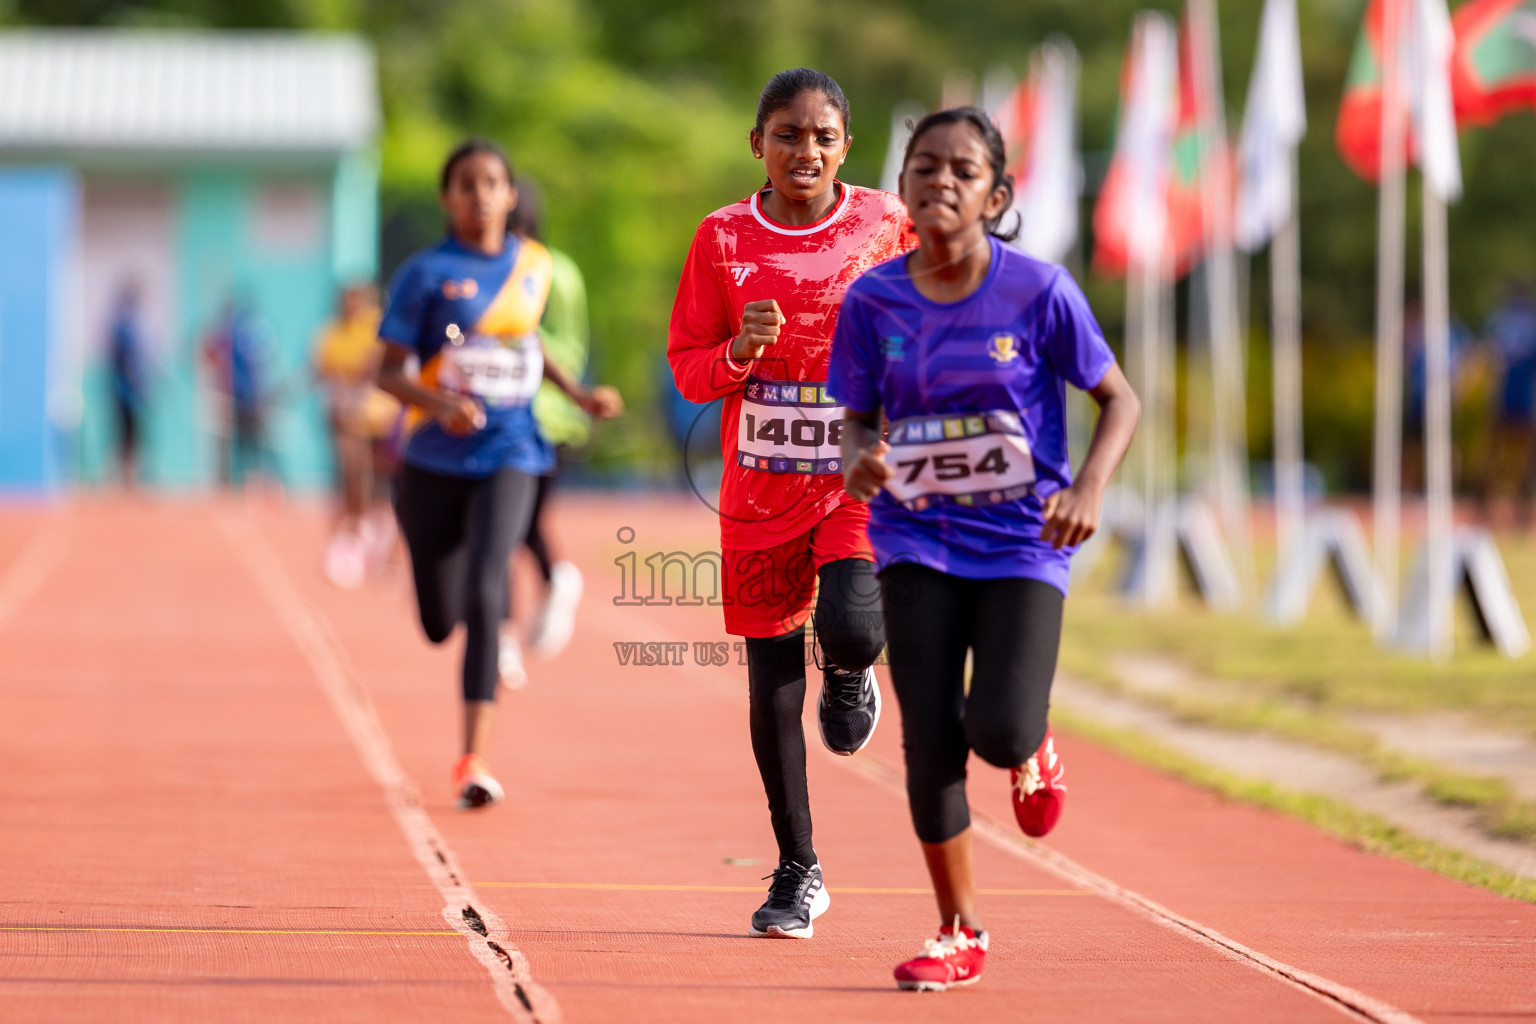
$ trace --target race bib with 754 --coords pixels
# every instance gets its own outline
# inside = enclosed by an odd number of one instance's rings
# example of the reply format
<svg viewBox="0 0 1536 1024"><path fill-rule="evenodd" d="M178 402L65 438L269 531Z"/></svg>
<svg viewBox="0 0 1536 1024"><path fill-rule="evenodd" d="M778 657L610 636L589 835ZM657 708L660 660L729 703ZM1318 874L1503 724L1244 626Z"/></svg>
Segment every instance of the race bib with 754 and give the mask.
<svg viewBox="0 0 1536 1024"><path fill-rule="evenodd" d="M1033 491L1035 467L1019 414L1005 409L979 413L908 417L890 424L886 462L895 472L885 488L907 508L919 511L945 502L974 507L1016 500Z"/></svg>

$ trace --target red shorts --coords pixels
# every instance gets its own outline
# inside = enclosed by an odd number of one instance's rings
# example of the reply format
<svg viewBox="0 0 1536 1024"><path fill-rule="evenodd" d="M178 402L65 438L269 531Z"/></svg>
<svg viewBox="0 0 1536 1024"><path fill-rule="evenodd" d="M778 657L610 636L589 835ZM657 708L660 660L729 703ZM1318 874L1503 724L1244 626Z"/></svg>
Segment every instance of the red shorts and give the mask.
<svg viewBox="0 0 1536 1024"><path fill-rule="evenodd" d="M874 561L867 535L868 506L862 503L841 504L808 531L773 547L758 550L730 549L722 550L725 599L723 612L727 633L754 638L780 637L804 625L812 613L819 568L831 562L848 558Z"/></svg>

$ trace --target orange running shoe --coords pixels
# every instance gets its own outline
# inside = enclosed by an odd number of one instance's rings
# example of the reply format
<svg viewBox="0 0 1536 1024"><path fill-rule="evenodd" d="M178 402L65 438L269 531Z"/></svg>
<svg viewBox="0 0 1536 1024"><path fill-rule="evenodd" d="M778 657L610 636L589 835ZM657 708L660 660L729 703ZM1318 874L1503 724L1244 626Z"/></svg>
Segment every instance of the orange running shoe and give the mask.
<svg viewBox="0 0 1536 1024"><path fill-rule="evenodd" d="M1066 788L1064 781L1064 764L1055 750L1052 733L1048 730L1039 749L1022 765L1011 770L1012 800L1017 822L1026 834L1033 837L1043 837L1055 827L1063 811Z"/></svg>
<svg viewBox="0 0 1536 1024"><path fill-rule="evenodd" d="M455 764L452 775L453 785L459 796L458 805L461 809L473 809L500 802L504 797L503 788L492 774L483 759L476 754L470 753L462 756Z"/></svg>
<svg viewBox="0 0 1536 1024"><path fill-rule="evenodd" d="M893 974L901 990L941 992L953 987L971 984L980 979L984 967L988 944L987 931L975 931L957 922L941 927L938 938L926 940L924 950L916 957L897 966Z"/></svg>

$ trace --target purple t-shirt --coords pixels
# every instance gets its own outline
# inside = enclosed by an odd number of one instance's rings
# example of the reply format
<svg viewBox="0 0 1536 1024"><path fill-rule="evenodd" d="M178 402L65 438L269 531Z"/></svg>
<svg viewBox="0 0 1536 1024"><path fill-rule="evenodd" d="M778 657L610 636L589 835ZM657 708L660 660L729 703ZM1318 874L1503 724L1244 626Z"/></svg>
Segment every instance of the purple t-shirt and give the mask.
<svg viewBox="0 0 1536 1024"><path fill-rule="evenodd" d="M1079 287L1062 267L1035 260L991 238L991 265L981 287L963 301L942 304L925 298L913 287L903 256L881 264L857 279L847 291L834 338L827 389L846 407L865 413L882 408L890 424L891 462L898 477L871 502L870 539L880 569L899 562L915 562L947 574L973 579L1032 578L1066 591L1071 549L1056 550L1040 540L1043 499L1072 483L1065 424L1065 383L1087 390L1098 385L1115 360Z"/></svg>

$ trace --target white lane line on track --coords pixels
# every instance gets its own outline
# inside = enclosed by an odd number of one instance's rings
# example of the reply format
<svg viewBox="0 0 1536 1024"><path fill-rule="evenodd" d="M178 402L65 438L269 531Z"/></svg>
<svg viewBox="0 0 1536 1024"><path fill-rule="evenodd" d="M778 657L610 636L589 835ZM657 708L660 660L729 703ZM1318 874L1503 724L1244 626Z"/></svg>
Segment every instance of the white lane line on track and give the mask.
<svg viewBox="0 0 1536 1024"><path fill-rule="evenodd" d="M1316 999L1354 1020L1382 1024L1424 1024L1420 1019L1388 1003L1344 985L1277 960L1231 939L1218 931L1175 912L1084 867L1054 849L1025 839L1012 824L1005 826L972 809L973 829L984 839L1008 853L1077 886L1083 887L1139 916ZM860 775L906 800L905 780L901 770L865 753L845 758L816 745L808 744L836 765ZM671 667L702 684L709 691L740 706L745 704L745 684L728 686L720 668L703 668L690 663ZM623 617L627 626L643 626L648 639L677 642L683 639L655 625L654 621L614 608L615 618Z"/></svg>
<svg viewBox="0 0 1536 1024"><path fill-rule="evenodd" d="M1385 1002L1331 980L1284 963L1244 945L1207 926L1179 914L1080 865L1057 850L1024 838L1013 825L1004 825L972 809L972 829L999 848L1035 866L1124 907L1142 917L1239 962L1271 974L1357 1020L1386 1024L1424 1024L1421 1020ZM873 756L838 758L839 763L905 797L904 779L898 769Z"/></svg>
<svg viewBox="0 0 1536 1024"><path fill-rule="evenodd" d="M56 523L42 528L32 543L12 564L0 580L0 627L4 625L39 588L60 560L65 548L64 528Z"/></svg>
<svg viewBox="0 0 1536 1024"><path fill-rule="evenodd" d="M487 969L499 1002L519 1024L560 1024L560 1007L549 993L534 981L527 959L512 942L506 925L476 897L475 889L458 866L455 857L420 804L419 790L399 764L370 696L351 669L343 648L320 613L306 601L281 564L278 554L249 519L221 511L217 521L237 555L307 661L368 770L384 792L386 804L413 853L445 901L442 914L448 925L465 937L471 954Z"/></svg>

